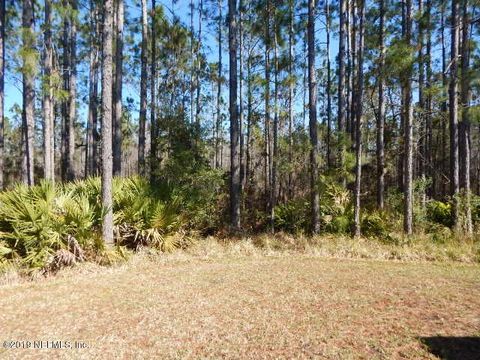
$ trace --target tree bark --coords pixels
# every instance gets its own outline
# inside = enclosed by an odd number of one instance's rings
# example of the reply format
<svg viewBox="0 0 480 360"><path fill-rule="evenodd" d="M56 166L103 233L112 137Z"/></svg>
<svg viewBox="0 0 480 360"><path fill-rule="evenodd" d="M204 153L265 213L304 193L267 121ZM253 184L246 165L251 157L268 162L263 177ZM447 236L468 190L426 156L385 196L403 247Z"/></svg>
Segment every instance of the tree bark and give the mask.
<svg viewBox="0 0 480 360"><path fill-rule="evenodd" d="M278 143L278 126L279 128L278 109L278 59L277 28L277 21L275 12L276 10L274 8L273 22L274 20L274 30L273 28L274 36L274 104L274 109L273 132L273 143L272 166L272 178L270 198L270 213L271 229L274 233L275 212L275 208L277 200L277 181Z"/></svg>
<svg viewBox="0 0 480 360"><path fill-rule="evenodd" d="M99 52L97 39L98 33L97 26L97 5L94 0L90 0L90 29L91 33L90 37L89 72L89 98L88 115L86 139L86 152L85 175L86 177L98 174L97 173L96 158L96 137L98 117L98 62Z"/></svg>
<svg viewBox="0 0 480 360"><path fill-rule="evenodd" d="M346 114L345 109L347 106L345 95L345 57L346 53L345 49L346 45L346 33L347 35L346 21L347 13L346 0L339 0L340 10L340 25L338 63L338 104L337 108L338 120L337 119L338 124L339 157L339 167L343 173L344 162L345 142L345 136ZM343 182L346 186L346 182L344 178Z"/></svg>
<svg viewBox="0 0 480 360"><path fill-rule="evenodd" d="M326 87L327 103L327 136L326 143L327 149L327 168L330 169L332 165L331 152L331 89L331 82L332 84L331 75L330 48L330 15L330 5L328 0L326 0L325 9L326 35L326 51L327 73L327 83Z"/></svg>
<svg viewBox="0 0 480 360"><path fill-rule="evenodd" d="M363 93L363 65L364 43L365 0L359 0L358 8L359 13L358 45L357 56L357 64L358 68L357 73L358 74L355 105L356 115L355 133L356 155L355 178L355 191L354 214L354 235L358 238L361 234L361 218L360 214L361 198L361 173L362 165L361 161L362 149L362 133Z"/></svg>
<svg viewBox="0 0 480 360"><path fill-rule="evenodd" d="M141 72L140 95L139 133L138 162L138 171L141 176L145 176L146 171L145 166L145 152L146 132L147 110L147 86L148 76L147 72L148 54L148 25L147 4L147 0L141 0L142 14L142 32L141 55Z"/></svg>
<svg viewBox="0 0 480 360"><path fill-rule="evenodd" d="M35 91L34 87L35 67L35 56L29 51L35 51L34 4L34 0L23 0L22 17L22 39L23 47L26 51L23 57L23 67L22 71L23 83L23 106L22 119L23 125L22 129L24 150L23 155L23 182L31 187L34 183L34 132L35 128L34 121Z"/></svg>
<svg viewBox="0 0 480 360"><path fill-rule="evenodd" d="M220 137L221 125L222 120L221 117L221 99L222 83L221 85L222 77L222 47L223 43L222 36L223 38L222 23L223 19L222 12L222 0L218 0L219 17L218 18L218 66L217 83L216 114L215 131L216 135L215 140L215 168L217 169L221 167L221 141Z"/></svg>
<svg viewBox="0 0 480 360"><path fill-rule="evenodd" d="M426 88L427 92L426 99L426 147L425 151L426 157L426 175L430 180L431 182L427 190L427 195L431 198L434 194L436 186L436 179L433 168L432 153L433 140L432 117L433 104L432 103L432 76L433 78L432 63L431 20L431 7L432 5L431 0L426 0L426 29L427 33L426 48L426 56L425 60L426 68Z"/></svg>
<svg viewBox="0 0 480 360"><path fill-rule="evenodd" d="M116 21L115 50L115 71L113 89L113 130L113 176L120 176L122 169L122 98L123 62L123 43L124 15L124 0L115 0Z"/></svg>
<svg viewBox="0 0 480 360"><path fill-rule="evenodd" d="M384 139L385 117L384 85L385 57L385 0L380 0L380 25L379 34L380 52L378 78L378 109L376 143L377 167L377 207L382 210L384 206L385 176L385 162Z"/></svg>
<svg viewBox="0 0 480 360"><path fill-rule="evenodd" d="M308 40L308 74L309 96L309 121L310 143L311 148L310 153L310 181L311 203L312 229L313 233L319 233L320 229L320 223L319 194L317 186L318 176L318 168L317 161L319 144L318 141L317 116L317 111L316 107L317 103L317 88L315 70L315 0L308 0L308 15L307 34Z"/></svg>
<svg viewBox="0 0 480 360"><path fill-rule="evenodd" d="M418 77L419 115L420 129L421 129L419 138L419 148L420 158L418 163L420 179L422 180L423 185L421 196L421 206L425 209L427 196L426 191L427 189L425 185L426 181L426 169L427 165L426 156L426 139L427 141L426 132L426 106L424 90L425 90L425 68L424 45L424 0L418 0L418 10L419 16L417 29L418 35Z"/></svg>
<svg viewBox="0 0 480 360"><path fill-rule="evenodd" d="M269 211L269 190L271 186L271 174L270 170L271 168L270 133L270 125L271 119L270 110L270 40L271 42L270 33L271 7L270 0L267 0L266 4L265 29L265 109L264 132L264 140L265 144L264 153L264 172L265 182L264 186L266 201L266 210Z"/></svg>
<svg viewBox="0 0 480 360"><path fill-rule="evenodd" d="M105 212L102 225L102 233L104 242L108 245L113 245L114 240L113 235L113 219L112 178L113 157L112 150L112 80L113 74L112 63L113 52L112 48L113 32L113 0L104 0L104 7L103 47L102 80L102 111L103 115L102 130L102 205Z"/></svg>
<svg viewBox="0 0 480 360"><path fill-rule="evenodd" d="M44 159L44 175L45 179L52 181L54 180L54 174L53 131L53 110L54 106L53 99L52 78L53 56L52 34L51 29L52 23L51 0L46 0L44 9L45 13L44 36L45 47L44 60L43 106L43 113Z"/></svg>
<svg viewBox="0 0 480 360"><path fill-rule="evenodd" d="M228 4L229 10L229 81L229 101L230 123L230 190L231 224L232 230L236 231L240 230L240 175L239 152L239 131L237 101L237 13L237 8L236 0L229 0Z"/></svg>
<svg viewBox="0 0 480 360"><path fill-rule="evenodd" d="M151 83L150 90L151 94L150 131L151 142L150 149L150 175L152 181L156 179L158 168L159 159L157 159L157 139L156 108L156 46L156 0L152 0L152 4L151 45Z"/></svg>
<svg viewBox="0 0 480 360"><path fill-rule="evenodd" d="M402 77L403 119L404 117L404 146L405 166L404 175L405 179L404 200L404 232L408 235L413 234L413 127L412 86L412 64L408 64L406 69ZM404 24L404 41L406 46L412 47L412 0L404 0L405 11Z"/></svg>
<svg viewBox="0 0 480 360"><path fill-rule="evenodd" d="M196 109L195 116L196 131L197 133L196 135L199 139L201 136L201 126L200 119L201 109L200 105L201 91L202 87L199 78L201 70L201 57L202 35L202 28L203 6L203 0L199 0L198 19L198 37L196 51L196 68L195 75L196 95L195 102L196 100L195 109Z"/></svg>
<svg viewBox="0 0 480 360"><path fill-rule="evenodd" d="M461 170L462 177L461 181L462 185L464 198L465 220L465 231L470 237L473 233L471 202L471 178L470 180L471 159L470 117L469 109L471 94L470 82L471 76L469 68L470 54L470 36L469 32L470 22L470 18L468 8L468 0L462 0L462 35L461 58L461 110L462 118L460 130L461 130L461 140L462 144L461 149L462 169Z"/></svg>
<svg viewBox="0 0 480 360"><path fill-rule="evenodd" d="M459 230L459 180L459 153L458 130L458 79L457 81L458 71L459 43L459 5L458 0L452 0L451 5L451 54L450 73L449 96L449 109L450 131L450 174L453 218L455 230Z"/></svg>
<svg viewBox="0 0 480 360"><path fill-rule="evenodd" d="M293 62L294 60L294 18L295 0L289 0L289 35L288 39L289 47L289 59L288 63L289 81L288 104L288 161L291 166L293 163L293 126L294 116L293 112L294 82ZM289 170L288 175L288 199L292 199L294 194L293 183L293 172Z"/></svg>

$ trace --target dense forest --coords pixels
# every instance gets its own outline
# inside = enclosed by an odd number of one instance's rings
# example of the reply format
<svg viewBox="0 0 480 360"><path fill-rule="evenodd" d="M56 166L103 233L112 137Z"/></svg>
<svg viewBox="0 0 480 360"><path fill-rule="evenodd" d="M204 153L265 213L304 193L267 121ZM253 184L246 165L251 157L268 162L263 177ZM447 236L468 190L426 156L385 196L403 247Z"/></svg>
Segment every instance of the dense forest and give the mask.
<svg viewBox="0 0 480 360"><path fill-rule="evenodd" d="M7 190L0 194L0 209L2 234L4 255L13 247L12 239L28 232L27 225L20 229L19 219L41 219L31 214L56 197L49 216L62 213L60 202L69 195L85 214L87 208L96 214L83 223L71 206L63 205L72 218L47 232L45 223L25 238L47 241L58 232L63 242L90 237L93 228L107 245L120 238L154 240L151 229L162 228L162 232L189 229L208 234L224 230L235 232L273 232L338 233L389 238L392 233L404 234L445 232L467 236L477 234L480 221L480 6L479 0L376 0L300 1L252 0L142 1L136 0L0 0L0 186ZM33 205L30 210L20 209L22 202ZM80 200L79 194L87 194L86 203Z"/></svg>

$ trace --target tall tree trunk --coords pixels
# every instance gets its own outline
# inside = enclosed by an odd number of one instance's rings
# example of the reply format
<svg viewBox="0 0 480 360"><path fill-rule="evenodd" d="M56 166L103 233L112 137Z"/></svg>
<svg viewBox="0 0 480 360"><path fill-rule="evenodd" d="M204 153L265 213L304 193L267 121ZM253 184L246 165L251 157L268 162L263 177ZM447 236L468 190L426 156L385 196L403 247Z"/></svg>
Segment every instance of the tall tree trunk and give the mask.
<svg viewBox="0 0 480 360"><path fill-rule="evenodd" d="M404 175L405 173L404 206L404 230L406 234L411 235L413 231L413 127L412 86L412 64L408 64L402 79L403 114L404 122L404 146L405 166ZM404 41L406 46L412 47L412 0L404 0L405 14L403 24Z"/></svg>
<svg viewBox="0 0 480 360"><path fill-rule="evenodd" d="M23 0L22 17L22 39L23 47L26 51L23 57L23 67L22 71L23 83L23 110L22 114L23 130L23 142L24 146L23 159L23 182L31 187L34 183L34 115L35 97L34 82L35 72L34 55L29 51L35 51L34 16L34 0Z"/></svg>
<svg viewBox="0 0 480 360"><path fill-rule="evenodd" d="M309 121L310 143L311 147L310 154L310 182L311 200L312 222L312 229L313 233L318 233L320 230L320 224L319 193L317 188L318 172L318 166L317 161L319 145L318 140L317 117L317 111L316 107L317 103L317 88L315 70L315 0L308 0L308 22L307 26L308 42L308 74L309 96Z"/></svg>
<svg viewBox="0 0 480 360"><path fill-rule="evenodd" d="M385 59L385 0L380 0L380 27L379 31L380 55L378 78L378 109L376 143L377 167L377 206L380 210L384 208L385 175L385 162L384 139L385 117L384 85Z"/></svg>
<svg viewBox="0 0 480 360"><path fill-rule="evenodd" d="M0 0L0 191L4 189L4 177L3 173L4 169L4 94L5 60L5 0Z"/></svg>
<svg viewBox="0 0 480 360"><path fill-rule="evenodd" d="M232 230L237 231L240 229L240 175L239 152L239 131L237 101L237 17L236 0L229 0L228 4L229 10L229 99L230 125L230 190L231 224Z"/></svg>
<svg viewBox="0 0 480 360"><path fill-rule="evenodd" d="M72 181L75 177L74 161L75 145L75 130L76 108L76 23L77 19L76 12L77 7L76 0L64 0L64 6L67 10L64 20L63 39L63 77L64 89L68 94L67 98L64 102L62 108L63 120L62 165L62 176L63 180Z"/></svg>
<svg viewBox="0 0 480 360"><path fill-rule="evenodd" d="M349 68L350 83L349 102L349 114L347 122L347 131L350 135L350 137L352 144L352 151L354 146L355 138L355 126L356 118L355 100L356 96L355 92L357 88L357 84L356 83L358 79L356 74L357 60L356 48L357 36L357 5L355 0L352 0L350 8L351 15L350 34L350 59L351 64Z"/></svg>
<svg viewBox="0 0 480 360"><path fill-rule="evenodd" d="M115 69L113 91L113 153L113 176L121 176L122 156L122 98L123 60L123 39L124 17L124 0L115 0L116 21L115 52Z"/></svg>
<svg viewBox="0 0 480 360"><path fill-rule="evenodd" d="M190 81L190 123L193 124L194 120L194 115L195 111L194 106L194 96L195 88L194 77L195 69L194 46L194 37L195 39L194 32L194 1L190 0L190 6L189 4L190 10L190 57L191 61L190 78L189 83ZM172 7L173 9L173 2Z"/></svg>
<svg viewBox="0 0 480 360"><path fill-rule="evenodd" d="M147 0L141 0L142 14L142 32L141 55L141 72L140 95L139 133L138 162L138 171L141 176L145 176L146 171L145 166L145 148L146 136L147 102L147 86L148 76L147 72L148 54L148 25L147 4Z"/></svg>
<svg viewBox="0 0 480 360"><path fill-rule="evenodd" d="M447 192L446 182L444 179L444 175L448 173L447 158L447 120L442 118L447 116L447 86L448 82L447 75L447 67L446 62L447 58L446 49L446 40L445 31L446 23L445 19L446 5L446 0L441 5L441 31L442 53L442 95L443 99L441 107L442 111L441 132L442 140L441 153L442 175L441 179L442 187L441 192L444 196Z"/></svg>
<svg viewBox="0 0 480 360"><path fill-rule="evenodd" d="M349 0L339 0L340 10L340 25L338 63L338 102L337 111L338 117L337 122L339 138L339 166L342 172L344 167L345 137L346 114L345 110L347 106L345 95L345 84L346 86L345 73L346 38L347 30L346 25L347 15L348 17L346 2ZM346 181L343 179L344 185L346 185Z"/></svg>
<svg viewBox="0 0 480 360"><path fill-rule="evenodd" d="M419 142L418 146L419 148L420 158L418 163L420 178L424 184L427 179L426 168L427 165L426 160L426 128L425 115L426 111L425 104L425 58L423 53L424 51L424 17L423 0L418 0L418 13L419 15L417 28L418 34L418 55L418 98L420 126ZM421 195L421 204L424 209L427 200L426 187L423 187Z"/></svg>
<svg viewBox="0 0 480 360"><path fill-rule="evenodd" d="M246 171L245 175L246 179L247 191L251 191L254 176L252 167L251 166L251 158L252 138L251 134L252 120L253 95L252 86L252 80L251 65L252 57L249 52L247 59L247 128L246 151ZM247 200L251 200L251 196L247 196Z"/></svg>
<svg viewBox="0 0 480 360"><path fill-rule="evenodd" d="M452 0L451 5L451 54L450 73L449 96L449 109L450 131L450 169L451 193L453 201L452 204L453 218L456 230L459 230L459 181L459 165L458 120L458 79L457 81L458 71L459 43L459 5L458 0Z"/></svg>
<svg viewBox="0 0 480 360"><path fill-rule="evenodd" d="M420 133L419 138L419 148L420 158L418 162L420 178L424 185L426 182L426 168L427 164L426 159L426 120L425 122L426 114L425 89L425 68L424 45L424 0L418 0L418 11L419 15L417 28L418 34L418 85L419 107ZM424 209L426 205L426 187L423 185L421 196L421 205Z"/></svg>
<svg viewBox="0 0 480 360"><path fill-rule="evenodd" d="M271 13L270 15L271 7L270 0L267 0L266 5L265 44L265 113L264 136L265 148L264 152L265 162L264 160L265 192L267 206L266 209L268 212L269 202L268 196L271 185L270 171L271 167L270 161L271 157L270 150L270 121L271 123L270 114L270 45L270 27Z"/></svg>
<svg viewBox="0 0 480 360"><path fill-rule="evenodd" d="M463 189L465 216L465 230L468 235L472 235L473 231L471 202L471 182L470 178L471 158L470 120L469 105L471 96L470 85L470 79L472 76L469 71L470 49L470 33L469 35L470 19L468 5L468 0L462 0L462 35L461 58L461 111L462 116L461 127L461 139L462 143L461 150L462 167L461 171L462 177L461 181Z"/></svg>
<svg viewBox="0 0 480 360"><path fill-rule="evenodd" d="M77 6L77 0L70 0L70 4L72 11L70 29L70 39L69 43L70 47L70 62L69 95L69 120L67 145L68 147L68 156L67 179L72 180L76 177L75 162L75 129L77 106L76 108L77 86L77 58L76 54L77 50L77 23L78 19L77 14L78 9Z"/></svg>
<svg viewBox="0 0 480 360"><path fill-rule="evenodd" d="M331 151L331 82L331 73L330 50L330 22L331 24L330 15L330 5L328 0L326 0L325 8L326 36L326 50L327 72L327 83L326 87L327 97L327 143L327 166L329 170L332 166Z"/></svg>
<svg viewBox="0 0 480 360"><path fill-rule="evenodd" d="M243 47L244 46L243 41L244 34L243 31L243 0L239 0L239 7L238 14L239 12L238 23L238 31L239 63L239 116L240 156L240 176L241 192L242 194L245 186L245 175L246 171L245 166L245 155L244 118L243 109L244 111L243 102L243 68L244 64Z"/></svg>
<svg viewBox="0 0 480 360"><path fill-rule="evenodd" d="M156 107L156 37L156 0L152 0L152 9L151 40L151 57L152 55L151 64L151 84L150 89L151 95L150 124L150 135L151 139L150 150L150 172L151 180L155 180L157 176L159 159L157 159L157 138Z"/></svg>
<svg viewBox="0 0 480 360"><path fill-rule="evenodd" d="M53 109L54 105L53 100L52 77L53 55L52 33L51 30L52 23L51 0L45 0L45 9L44 40L45 44L44 65L44 81L43 108L44 126L43 130L44 140L44 175L45 179L52 181L54 180L54 153L53 140L54 136L53 127Z"/></svg>
<svg viewBox="0 0 480 360"><path fill-rule="evenodd" d="M196 103L195 107L196 111L195 116L195 122L196 126L197 136L199 139L201 136L201 130L200 117L201 109L200 105L201 91L201 82L199 81L199 77L201 69L201 57L202 35L202 28L203 6L203 0L199 0L198 19L198 36L195 60L196 58L195 84L196 86Z"/></svg>
<svg viewBox="0 0 480 360"><path fill-rule="evenodd" d="M95 0L90 0L90 28L91 36L90 34L89 75L89 98L88 115L86 139L86 152L85 175L86 177L97 174L96 163L96 137L98 113L98 62L99 52L97 38L98 34L97 27L97 6Z"/></svg>
<svg viewBox="0 0 480 360"><path fill-rule="evenodd" d="M289 35L288 39L289 47L289 59L288 63L289 81L288 106L288 161L289 165L293 165L293 114L294 80L293 66L294 56L294 18L295 0L289 0ZM293 172L289 170L288 175L288 199L292 199L294 194L293 183Z"/></svg>
<svg viewBox="0 0 480 360"><path fill-rule="evenodd" d="M355 106L356 114L355 141L356 145L355 188L354 217L354 235L358 237L361 235L361 221L360 217L361 195L361 173L362 165L361 161L362 149L362 130L363 94L363 65L364 43L365 1L366 0L358 0L359 20L358 38L357 61L358 70L357 71L358 76L356 94Z"/></svg>
<svg viewBox="0 0 480 360"><path fill-rule="evenodd" d="M222 75L222 43L223 45L222 36L223 38L222 25L223 20L222 11L222 0L218 0L219 15L218 20L218 63L217 86L216 118L215 129L216 136L215 141L215 168L220 168L222 163L220 157L221 159L221 121L222 123L221 114L221 107Z"/></svg>
<svg viewBox="0 0 480 360"><path fill-rule="evenodd" d="M113 75L112 62L113 52L112 48L113 36L113 0L104 0L103 44L102 81L102 112L103 116L102 129L102 205L105 212L102 224L102 234L104 242L108 245L112 245L114 241L113 234L113 220L112 179L113 164L112 143L112 80Z"/></svg>
<svg viewBox="0 0 480 360"><path fill-rule="evenodd" d="M425 151L426 157L426 175L430 180L431 182L427 189L427 194L430 198L434 195L436 182L436 178L433 170L432 153L433 138L432 119L432 79L433 75L432 68L432 53L431 30L431 0L426 0L426 29L427 33L426 48L426 56L425 60L426 68L426 88L427 92L426 97L426 147Z"/></svg>
<svg viewBox="0 0 480 360"><path fill-rule="evenodd" d="M273 143L272 166L272 178L270 198L270 211L271 229L274 233L275 209L277 198L277 181L278 143L278 126L279 128L278 109L278 59L277 28L276 10L274 9L273 19L274 23L273 33L274 41L274 109L273 132Z"/></svg>

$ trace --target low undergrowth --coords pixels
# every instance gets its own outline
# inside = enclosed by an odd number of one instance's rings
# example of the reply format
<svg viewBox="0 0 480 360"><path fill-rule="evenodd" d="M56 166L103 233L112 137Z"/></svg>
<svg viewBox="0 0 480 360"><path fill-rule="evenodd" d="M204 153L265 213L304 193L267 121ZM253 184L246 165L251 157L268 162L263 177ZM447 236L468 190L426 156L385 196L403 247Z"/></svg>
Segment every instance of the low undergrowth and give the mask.
<svg viewBox="0 0 480 360"><path fill-rule="evenodd" d="M303 232L308 226L308 202L289 203L276 214L276 234L239 235L221 234L224 203L221 192L216 195L204 183L215 183L216 176L208 175L193 183L185 183L183 187L175 186L166 181L152 185L146 180L139 177L114 179L113 190L114 234L116 247L106 248L101 238L101 223L104 211L101 205L101 179L95 178L64 184L44 182L32 187L21 185L0 193L0 272L10 272L13 268L25 273L49 273L83 262L106 265L122 261L141 249L164 253L180 249L196 256L263 255L305 254L315 256L421 261L456 261L470 263L480 263L480 239L477 235L467 238L455 235L449 225L449 207L438 202L428 203L426 220L418 225L416 236L406 237L399 230L392 212L365 212L362 221L363 238L354 239L349 236L352 209L348 193L333 185L325 186L322 207L322 236L305 236ZM216 233L216 237L207 237L206 233Z"/></svg>

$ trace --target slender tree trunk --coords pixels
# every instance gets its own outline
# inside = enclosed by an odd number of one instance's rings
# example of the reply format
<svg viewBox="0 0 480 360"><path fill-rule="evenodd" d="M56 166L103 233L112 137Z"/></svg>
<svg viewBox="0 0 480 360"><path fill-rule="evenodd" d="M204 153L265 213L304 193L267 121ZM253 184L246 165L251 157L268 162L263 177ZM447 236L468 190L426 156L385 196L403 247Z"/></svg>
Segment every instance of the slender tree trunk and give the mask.
<svg viewBox="0 0 480 360"><path fill-rule="evenodd" d="M103 116L102 129L102 203L105 213L102 225L102 233L104 242L108 245L112 245L114 241L113 234L113 220L112 179L113 166L112 141L112 85L113 71L112 67L113 63L112 59L113 55L112 45L113 39L113 0L104 0L104 7L103 47L102 78L102 112Z"/></svg>
<svg viewBox="0 0 480 360"><path fill-rule="evenodd" d="M442 2L441 7L441 31L442 53L442 94L443 99L441 108L442 108L441 134L442 138L441 155L442 172L442 176L441 180L442 186L441 192L444 196L447 192L446 182L444 179L445 174L449 173L447 163L447 120L442 118L447 116L447 87L448 83L447 74L447 68L446 61L447 57L446 50L446 43L445 28L446 24L445 17L446 6L446 2Z"/></svg>
<svg viewBox="0 0 480 360"><path fill-rule="evenodd" d="M275 209L277 198L277 181L278 143L278 126L279 128L278 120L278 73L278 53L276 21L276 16L275 11L273 16L274 22L274 30L273 28L274 36L274 110L273 133L273 143L272 166L272 182L271 186L270 207L270 211L271 229L274 233Z"/></svg>
<svg viewBox="0 0 480 360"><path fill-rule="evenodd" d="M151 45L151 83L150 90L151 94L150 125L150 135L151 139L150 150L150 172L151 180L155 180L157 176L159 159L157 159L157 147L158 141L157 137L156 108L156 38L156 0L152 0L152 4Z"/></svg>
<svg viewBox="0 0 480 360"><path fill-rule="evenodd" d="M0 191L4 189L4 174L3 176L4 168L4 94L5 60L5 11L6 9L5 4L5 0L0 0Z"/></svg>
<svg viewBox="0 0 480 360"><path fill-rule="evenodd" d="M295 0L289 0L289 36L288 40L289 44L289 60L288 64L289 78L288 108L288 159L289 165L293 165L293 108L294 86L294 75L293 71L294 51L294 16ZM293 172L289 170L288 175L288 199L292 199L294 194L293 183Z"/></svg>
<svg viewBox="0 0 480 360"><path fill-rule="evenodd" d="M201 109L200 105L201 91L201 82L199 81L199 77L201 69L201 57L202 35L202 28L203 6L203 0L199 0L198 23L198 38L196 52L196 68L195 75L196 95L196 99L195 97L196 102L195 109L196 107L195 120L197 135L199 139L201 136L201 130L200 117Z"/></svg>
<svg viewBox="0 0 480 360"><path fill-rule="evenodd" d="M239 152L239 131L237 101L237 15L236 0L229 0L229 67L229 101L230 123L230 194L231 219L231 226L234 231L240 230L240 175Z"/></svg>
<svg viewBox="0 0 480 360"><path fill-rule="evenodd" d="M89 98L88 115L86 139L86 152L85 175L87 177L96 174L97 169L95 164L96 152L96 142L95 140L97 128L98 109L98 59L99 53L97 39L98 34L97 27L97 6L95 0L90 0L90 15L91 19L90 28L91 33L90 37L89 72Z"/></svg>
<svg viewBox="0 0 480 360"><path fill-rule="evenodd" d="M378 107L376 148L377 162L377 206L380 210L384 208L385 175L385 161L384 140L385 118L384 84L385 52L385 0L380 0L380 27L379 32L380 54L380 58L378 76Z"/></svg>
<svg viewBox="0 0 480 360"><path fill-rule="evenodd" d="M215 126L216 130L215 147L215 168L221 168L221 133L221 121L222 123L221 114L221 94L222 88L221 84L222 78L222 46L223 42L222 37L223 37L222 26L223 17L222 14L222 0L218 0L219 15L218 20L218 63L217 86L217 92L216 115L216 122Z"/></svg>
<svg viewBox="0 0 480 360"><path fill-rule="evenodd" d="M190 0L190 57L191 61L190 80L190 123L193 124L194 120L194 115L195 111L194 106L195 102L194 101L195 83L194 82L195 74L194 76L195 70L194 45L194 6L194 1ZM172 7L173 9L173 4Z"/></svg>
<svg viewBox="0 0 480 360"><path fill-rule="evenodd" d="M243 0L239 0L239 11L238 26L239 68L239 119L240 153L240 171L241 195L245 187L245 176L246 172L245 165L245 141L244 133L243 94L243 68L244 64L243 47L244 46L243 41L244 34L243 31Z"/></svg>
<svg viewBox="0 0 480 360"><path fill-rule="evenodd" d="M406 234L411 235L413 231L413 123L413 115L411 83L412 71L412 66L410 63L403 76L402 92L403 104L404 130L405 177L404 202L404 230ZM410 47L412 44L412 0L404 0L405 11L404 26L404 41L406 45Z"/></svg>
<svg viewBox="0 0 480 360"><path fill-rule="evenodd" d="M64 124L63 122L62 163L62 176L63 180L72 181L75 177L74 161L75 145L75 130L76 108L76 19L76 0L64 0L64 6L68 12L65 16L64 20L63 39L63 75L64 89L68 94L67 99L64 101L62 109Z"/></svg>
<svg viewBox="0 0 480 360"><path fill-rule="evenodd" d="M426 139L427 141L426 132L426 106L424 90L425 86L425 68L424 45L424 0L418 0L418 10L419 16L417 29L418 35L418 83L419 105L419 118L420 122L419 151L420 155L419 168L420 178L425 185L426 179L426 168L427 164L426 159ZM427 196L426 192L426 188L424 185L421 195L421 206L425 209Z"/></svg>
<svg viewBox="0 0 480 360"><path fill-rule="evenodd" d="M266 8L265 41L265 113L264 136L265 148L264 153L265 159L264 163L265 183L265 193L266 199L268 199L269 190L271 186L270 167L271 169L270 160L270 97L270 34L270 20L271 16L270 13L271 9L270 0L267 0ZM267 200L267 211L269 206L269 200Z"/></svg>
<svg viewBox="0 0 480 360"><path fill-rule="evenodd" d="M459 165L458 120L458 79L457 81L458 71L459 43L459 7L458 0L452 0L451 5L451 54L450 73L449 96L449 108L450 130L450 169L451 193L453 200L452 207L454 223L456 230L459 230L459 181Z"/></svg>
<svg viewBox="0 0 480 360"><path fill-rule="evenodd" d="M330 48L330 5L328 0L326 0L325 10L326 32L326 50L327 72L327 84L326 88L327 96L327 141L327 166L329 170L332 166L331 151L331 82L332 84L331 75Z"/></svg>
<svg viewBox="0 0 480 360"><path fill-rule="evenodd" d="M253 170L251 166L251 158L252 138L251 134L252 118L253 96L252 88L251 59L251 55L249 52L247 59L247 129L246 152L246 173L245 175L246 179L247 189L251 191L251 186L253 182L253 176L254 178Z"/></svg>
<svg viewBox="0 0 480 360"><path fill-rule="evenodd" d="M350 8L351 14L350 37L350 52L351 64L349 68L350 83L349 102L349 114L347 122L347 131L350 135L350 137L352 144L352 150L353 150L355 139L355 124L356 120L355 118L356 114L355 103L357 84L358 78L356 73L357 61L356 47L357 37L357 8L355 0L352 0Z"/></svg>
<svg viewBox="0 0 480 360"><path fill-rule="evenodd" d="M346 53L345 49L346 45L346 38L347 30L346 25L347 11L346 2L349 0L339 0L340 10L340 25L338 63L338 102L337 111L338 117L337 121L339 138L339 166L342 172L344 167L345 137L346 114L345 110L347 106L345 95L345 57ZM342 176L344 185L346 186L345 176Z"/></svg>
<svg viewBox="0 0 480 360"><path fill-rule="evenodd" d="M426 0L426 29L427 33L426 54L425 65L426 63L426 88L427 92L426 99L426 147L425 151L426 157L426 173L431 182L427 190L427 195L431 198L434 194L436 186L436 178L433 170L432 153L433 138L432 119L432 79L433 75L432 68L432 54L431 31L431 0Z"/></svg>
<svg viewBox="0 0 480 360"><path fill-rule="evenodd" d="M465 230L468 235L472 235L473 231L471 202L471 182L470 178L471 160L470 118L469 109L469 105L471 96L470 85L470 81L471 75L469 70L470 50L470 37L469 33L470 19L468 8L468 0L462 0L462 35L461 58L461 111L462 116L461 129L461 137L462 144L461 149L462 169L461 169L464 200L465 218Z"/></svg>
<svg viewBox="0 0 480 360"><path fill-rule="evenodd" d="M33 54L28 53L23 56L23 67L22 71L23 83L23 110L22 114L24 150L23 157L23 182L31 187L34 183L34 121L35 91L34 89L35 65L32 65L32 59L27 57L33 57ZM34 7L34 0L23 0L22 17L22 41L24 49L30 51L35 50Z"/></svg>
<svg viewBox="0 0 480 360"><path fill-rule="evenodd" d="M54 180L54 166L53 162L54 158L53 151L53 106L54 108L53 99L52 78L53 56L52 34L51 31L52 21L51 0L45 0L45 9L44 40L45 44L44 65L43 113L44 121L43 136L44 134L44 175L45 179L52 181Z"/></svg>
<svg viewBox="0 0 480 360"><path fill-rule="evenodd" d="M312 229L313 233L318 233L320 230L320 224L319 193L317 188L318 170L317 160L319 145L318 140L317 117L317 111L316 107L317 101L317 88L315 70L315 0L308 0L308 22L307 26L308 42L308 74L309 96L309 118L310 140L311 149L310 152L310 182L311 200L312 222Z"/></svg>
<svg viewBox="0 0 480 360"><path fill-rule="evenodd" d="M358 75L355 105L356 114L355 141L356 145L355 188L354 219L354 226L355 224L354 235L358 237L361 235L361 220L360 216L361 196L361 173L362 165L361 161L362 149L362 128L363 96L363 64L364 42L365 0L358 0L359 14L358 46L357 57L358 70L357 73Z"/></svg>
<svg viewBox="0 0 480 360"><path fill-rule="evenodd" d="M113 176L121 176L122 160L122 98L123 62L123 39L124 17L124 4L123 0L115 0L116 21L115 52L115 69L113 91L113 132Z"/></svg>
<svg viewBox="0 0 480 360"><path fill-rule="evenodd" d="M76 113L77 109L76 105L77 89L77 58L76 54L77 50L77 19L78 21L77 12L78 11L77 4L77 0L70 0L72 11L70 29L70 58L69 101L69 118L70 120L68 130L68 156L67 179L72 180L76 178L75 161L75 131Z"/></svg>
<svg viewBox="0 0 480 360"><path fill-rule="evenodd" d="M147 72L148 54L148 25L147 4L147 0L142 0L141 4L142 10L142 32L141 55L141 73L140 96L139 132L138 162L138 171L141 176L145 176L146 171L145 166L145 148L146 136L147 102L147 86L148 76Z"/></svg>

